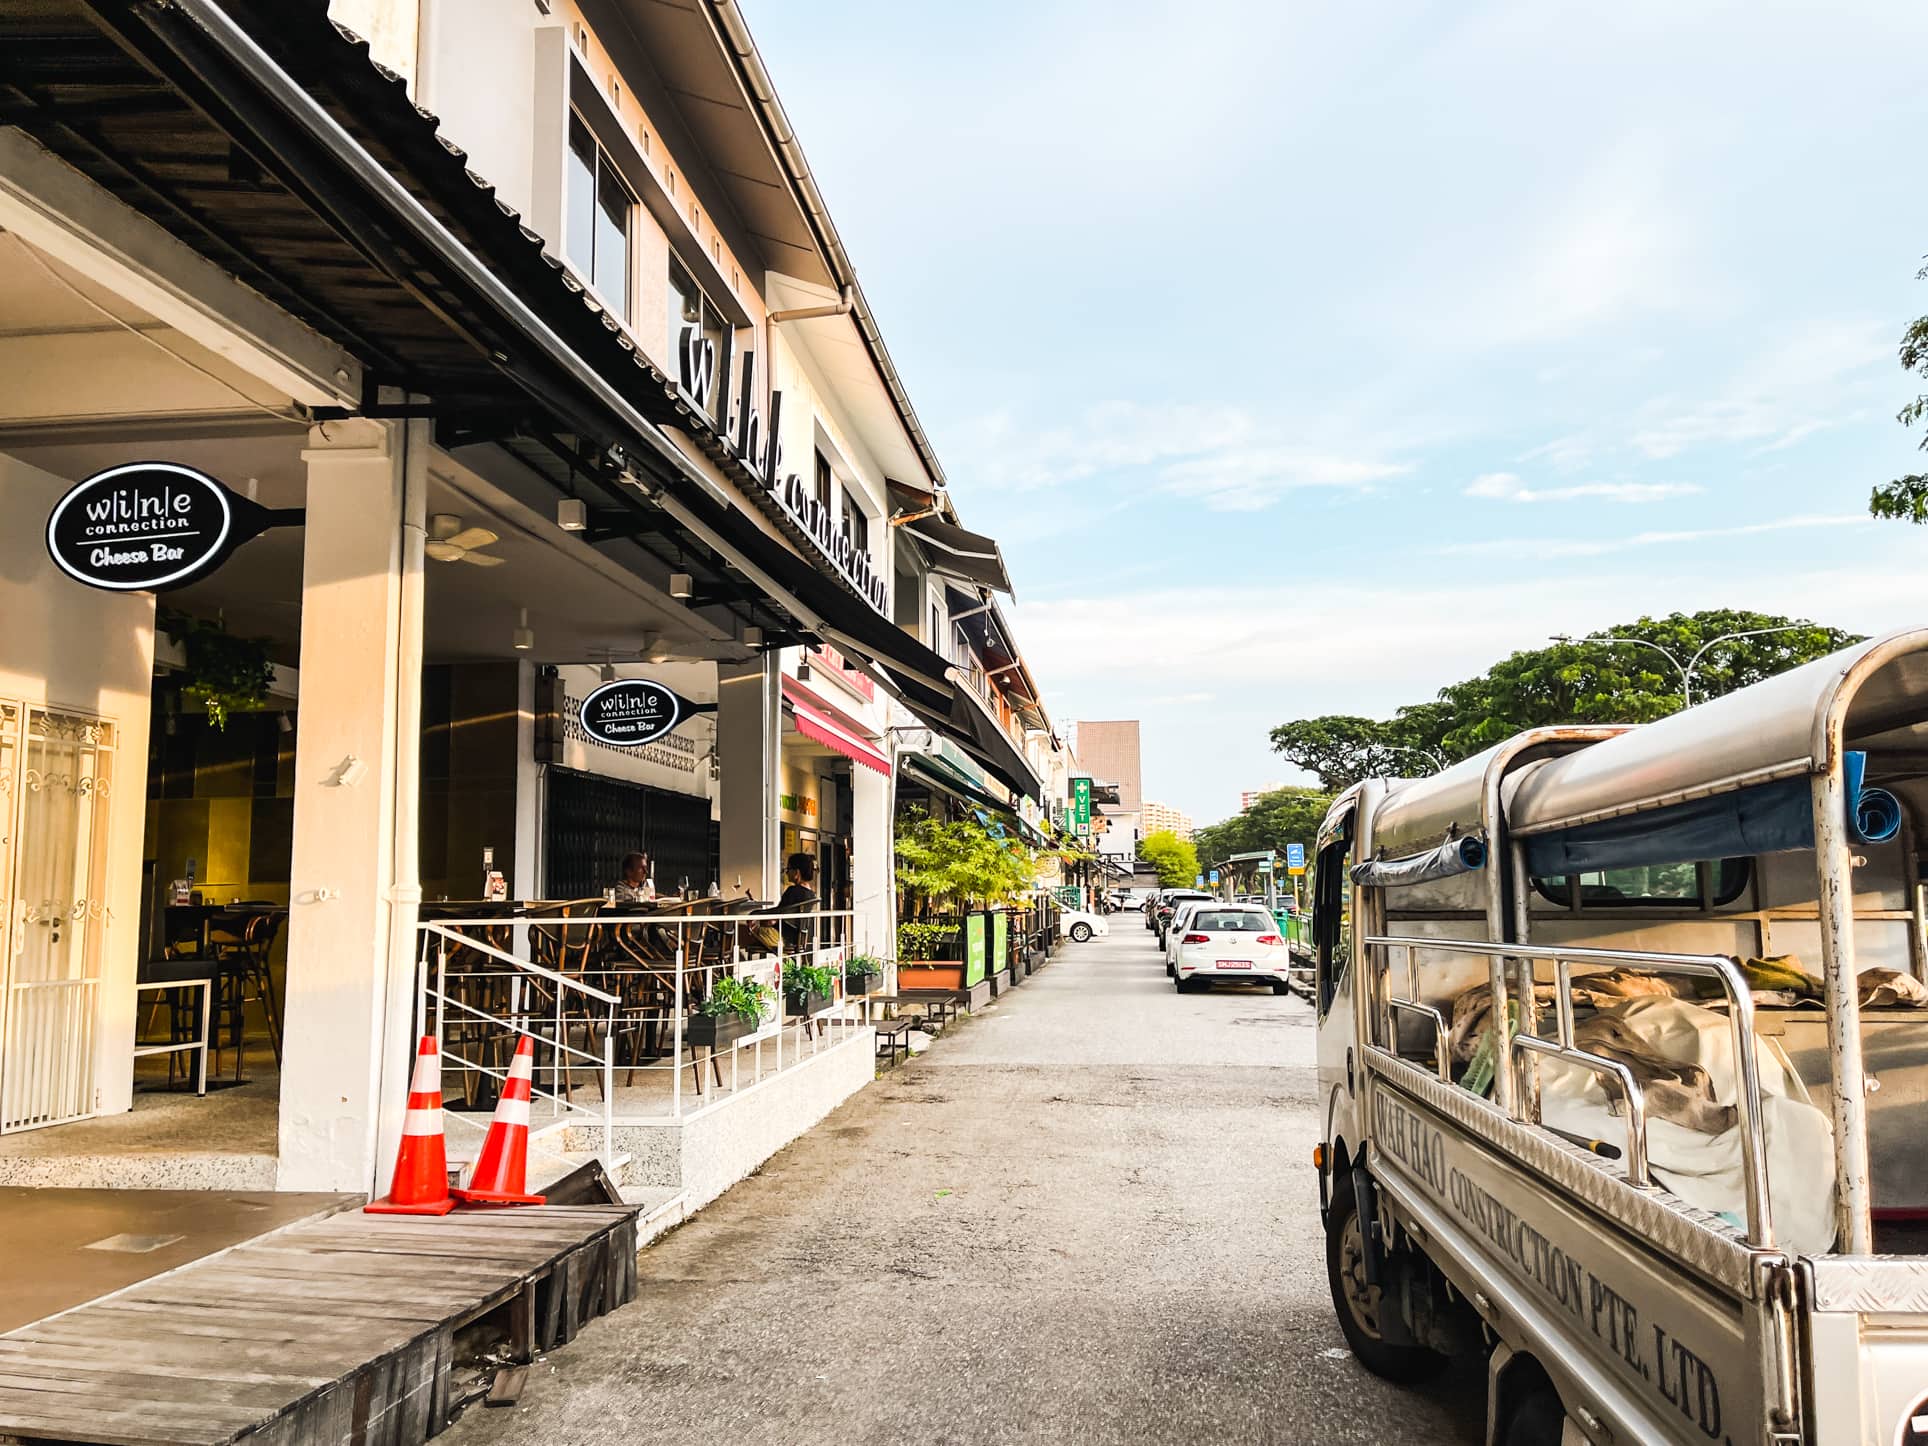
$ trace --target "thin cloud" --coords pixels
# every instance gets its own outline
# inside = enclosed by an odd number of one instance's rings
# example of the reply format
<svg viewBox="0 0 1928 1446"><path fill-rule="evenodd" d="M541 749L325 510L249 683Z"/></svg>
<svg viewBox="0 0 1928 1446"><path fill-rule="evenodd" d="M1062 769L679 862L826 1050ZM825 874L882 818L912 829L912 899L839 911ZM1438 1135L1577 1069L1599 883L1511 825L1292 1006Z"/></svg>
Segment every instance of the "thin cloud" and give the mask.
<svg viewBox="0 0 1928 1446"><path fill-rule="evenodd" d="M1440 556L1506 555L1545 558L1591 557L1655 547L1800 529L1851 526L1875 526L1865 514L1799 515L1760 523L1704 529L1643 532L1622 538L1588 539L1520 538L1488 539L1446 546L1434 550Z"/></svg>
<svg viewBox="0 0 1928 1446"><path fill-rule="evenodd" d="M1480 475L1464 489L1464 496L1518 503L1553 502L1592 499L1628 504L1650 503L1699 493L1703 490L1699 485L1683 483L1591 483L1540 489L1527 486L1515 473L1495 472Z"/></svg>

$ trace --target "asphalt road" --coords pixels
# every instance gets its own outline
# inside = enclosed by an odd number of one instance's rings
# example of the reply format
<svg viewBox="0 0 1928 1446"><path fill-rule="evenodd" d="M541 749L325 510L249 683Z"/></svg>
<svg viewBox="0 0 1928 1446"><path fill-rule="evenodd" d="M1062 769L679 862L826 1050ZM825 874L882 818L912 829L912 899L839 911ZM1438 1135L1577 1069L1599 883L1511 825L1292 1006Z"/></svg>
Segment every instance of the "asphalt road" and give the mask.
<svg viewBox="0 0 1928 1446"><path fill-rule="evenodd" d="M1137 915L1119 915L1111 938L1067 948L1047 970L870 1087L642 1257L640 1298L540 1363L514 1410L472 1409L445 1439L460 1445L594 1446L598 1443L1132 1443L1473 1443L1481 1440L1479 1381L1417 1392L1380 1383L1351 1360L1331 1316L1310 1152L1315 1140L1312 1012L1303 1001L1244 988L1177 996Z"/></svg>

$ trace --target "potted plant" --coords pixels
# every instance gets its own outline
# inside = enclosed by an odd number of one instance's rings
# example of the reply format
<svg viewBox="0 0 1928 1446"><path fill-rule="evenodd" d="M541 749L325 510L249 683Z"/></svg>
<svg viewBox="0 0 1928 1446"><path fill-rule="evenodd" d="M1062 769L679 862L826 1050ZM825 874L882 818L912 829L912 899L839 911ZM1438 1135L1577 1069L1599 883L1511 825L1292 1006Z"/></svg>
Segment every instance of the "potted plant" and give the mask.
<svg viewBox="0 0 1928 1446"><path fill-rule="evenodd" d="M965 967L961 954L961 929L954 925L931 922L905 922L898 927L898 985L900 989L962 989ZM961 957L943 957L953 953Z"/></svg>
<svg viewBox="0 0 1928 1446"><path fill-rule="evenodd" d="M829 966L804 964L800 961L790 961L783 966L782 985L787 1015L807 1017L827 1009L831 1005L837 978L837 972Z"/></svg>
<svg viewBox="0 0 1928 1446"><path fill-rule="evenodd" d="M864 952L853 955L845 961L843 971L845 996L850 997L866 995L879 987L885 972L884 961Z"/></svg>
<svg viewBox="0 0 1928 1446"><path fill-rule="evenodd" d="M717 980L695 1014L686 1023L685 1036L689 1045L714 1049L725 1047L758 1029L771 1012L774 1000L772 990L756 980L726 976Z"/></svg>
<svg viewBox="0 0 1928 1446"><path fill-rule="evenodd" d="M181 690L183 698L201 703L212 726L223 731L232 712L258 709L266 703L275 672L266 640L229 634L222 622L212 622L165 607L158 611L157 624L183 651L185 666Z"/></svg>

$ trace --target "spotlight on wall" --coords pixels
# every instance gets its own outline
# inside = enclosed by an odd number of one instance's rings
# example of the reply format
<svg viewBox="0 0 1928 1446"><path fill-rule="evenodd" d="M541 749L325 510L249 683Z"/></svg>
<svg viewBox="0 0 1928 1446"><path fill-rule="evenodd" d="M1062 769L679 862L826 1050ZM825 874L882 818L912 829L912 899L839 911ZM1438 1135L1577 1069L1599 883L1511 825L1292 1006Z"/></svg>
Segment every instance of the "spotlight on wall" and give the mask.
<svg viewBox="0 0 1928 1446"><path fill-rule="evenodd" d="M518 651L528 651L534 647L534 634L528 623L528 612L526 607L519 610L519 622L512 634L512 647Z"/></svg>
<svg viewBox="0 0 1928 1446"><path fill-rule="evenodd" d="M752 625L744 627L742 640L745 647L760 648L764 645L764 630L760 627Z"/></svg>
<svg viewBox="0 0 1928 1446"><path fill-rule="evenodd" d="M694 595L693 578L691 574L679 572L670 574L668 592L673 599L688 600Z"/></svg>
<svg viewBox="0 0 1928 1446"><path fill-rule="evenodd" d="M562 498L557 501L556 518L557 525L562 531L579 532L587 530L588 522L586 503L582 499L570 498Z"/></svg>

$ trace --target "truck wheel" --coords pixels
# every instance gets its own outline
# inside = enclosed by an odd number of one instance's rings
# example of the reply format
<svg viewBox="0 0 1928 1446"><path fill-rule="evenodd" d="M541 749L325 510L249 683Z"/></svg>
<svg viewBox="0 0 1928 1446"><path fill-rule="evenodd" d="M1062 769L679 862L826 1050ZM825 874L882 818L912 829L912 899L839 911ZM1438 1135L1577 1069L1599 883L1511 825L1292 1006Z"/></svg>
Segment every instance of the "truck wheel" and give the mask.
<svg viewBox="0 0 1928 1446"><path fill-rule="evenodd" d="M1520 1398L1508 1414L1503 1432L1499 1438L1500 1446L1539 1446L1543 1443L1556 1443L1561 1440L1566 1417L1563 1406L1555 1390L1549 1385L1541 1385Z"/></svg>
<svg viewBox="0 0 1928 1446"><path fill-rule="evenodd" d="M1327 1214L1327 1263L1330 1290L1341 1330L1354 1356L1373 1374L1398 1383L1411 1383L1429 1378L1445 1367L1446 1357L1423 1347L1388 1343L1382 1336L1379 1322L1381 1309L1393 1309L1389 1302L1382 1305L1380 1288L1368 1284L1365 1272L1365 1241L1349 1176L1334 1181L1332 1205Z"/></svg>
<svg viewBox="0 0 1928 1446"><path fill-rule="evenodd" d="M1070 936L1073 941L1081 944L1089 941L1092 936L1092 930L1089 924L1080 922L1073 925L1070 931Z"/></svg>

